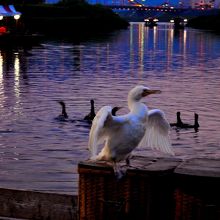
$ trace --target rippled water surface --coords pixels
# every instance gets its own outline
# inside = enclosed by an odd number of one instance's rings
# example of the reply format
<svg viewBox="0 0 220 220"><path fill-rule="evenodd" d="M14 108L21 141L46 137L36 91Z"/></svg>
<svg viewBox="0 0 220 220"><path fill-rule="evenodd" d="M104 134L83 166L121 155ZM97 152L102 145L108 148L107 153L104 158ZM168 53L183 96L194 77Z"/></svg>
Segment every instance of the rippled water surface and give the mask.
<svg viewBox="0 0 220 220"><path fill-rule="evenodd" d="M139 23L133 23L128 30L116 32L107 37L76 44L69 42L48 40L37 46L27 49L20 48L14 49L0 49L0 187L60 192L77 194L77 163L89 157L87 146L90 125L81 120L90 110L89 100L94 98L97 111L102 105L127 106L127 93L135 84L143 84L155 89L162 89L162 94L154 95L144 100L150 108L159 108L163 110L170 122L176 122L176 111L181 111L181 115L184 122L193 123L195 112L199 114L200 129L197 133L193 129L185 130L172 129L171 138L176 155L180 158L203 157L220 158L220 118L220 36L210 33L192 29L176 32L168 25L162 24L152 30ZM58 100L66 101L67 110L71 120L67 122L62 122L55 119L61 112ZM145 149L137 149L135 154L155 155L155 152ZM123 108L118 114L126 113L128 108Z"/></svg>

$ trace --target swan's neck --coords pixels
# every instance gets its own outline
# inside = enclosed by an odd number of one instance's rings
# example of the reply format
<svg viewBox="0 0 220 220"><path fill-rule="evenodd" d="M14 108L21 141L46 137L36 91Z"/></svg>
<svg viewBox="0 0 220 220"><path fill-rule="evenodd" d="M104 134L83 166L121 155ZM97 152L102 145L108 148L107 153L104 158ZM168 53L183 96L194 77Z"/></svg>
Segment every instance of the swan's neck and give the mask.
<svg viewBox="0 0 220 220"><path fill-rule="evenodd" d="M132 99L128 99L128 106L130 110L131 113L134 114L135 114L141 117L145 117L146 114L148 110L146 105L145 105L139 101L133 100Z"/></svg>

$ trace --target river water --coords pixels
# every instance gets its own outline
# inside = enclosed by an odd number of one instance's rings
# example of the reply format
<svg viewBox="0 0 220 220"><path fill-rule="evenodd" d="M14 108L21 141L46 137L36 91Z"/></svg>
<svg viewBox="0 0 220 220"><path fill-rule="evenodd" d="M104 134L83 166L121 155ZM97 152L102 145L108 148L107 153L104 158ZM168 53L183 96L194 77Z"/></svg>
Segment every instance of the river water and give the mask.
<svg viewBox="0 0 220 220"><path fill-rule="evenodd" d="M146 98L144 102L151 108L159 108L163 110L170 122L176 122L176 112L180 110L183 122L193 124L194 113L198 113L200 126L198 133L192 129L178 130L171 128L171 140L177 157L184 159L195 157L220 158L220 118L220 36L211 33L193 29L187 29L175 32L169 24L162 24L152 29L145 27L143 23L131 23L129 29L116 32L107 36L78 43L74 43L70 41L52 40L43 41L41 44L28 49L21 48L5 49L0 49L0 187L56 192L60 193L77 194L78 177L77 172L77 163L90 157L87 146L90 125L81 119L90 111L90 99L95 99L96 112L102 105L125 106L118 114L123 114L127 112L127 93L134 85L142 84L155 89L161 89L163 93ZM59 121L55 119L60 113L61 109L57 101L66 101L68 114L71 120L66 122ZM156 156L160 153L143 148L135 150L134 154L143 154Z"/></svg>

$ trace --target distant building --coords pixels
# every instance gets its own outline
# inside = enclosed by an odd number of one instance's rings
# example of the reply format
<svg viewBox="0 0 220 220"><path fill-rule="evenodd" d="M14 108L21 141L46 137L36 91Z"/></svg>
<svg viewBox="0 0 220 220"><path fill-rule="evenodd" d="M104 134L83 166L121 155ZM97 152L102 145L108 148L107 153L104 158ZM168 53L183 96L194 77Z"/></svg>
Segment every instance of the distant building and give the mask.
<svg viewBox="0 0 220 220"><path fill-rule="evenodd" d="M210 8L220 8L220 0L180 0L179 2L179 6L186 8L190 7L193 8L209 9Z"/></svg>

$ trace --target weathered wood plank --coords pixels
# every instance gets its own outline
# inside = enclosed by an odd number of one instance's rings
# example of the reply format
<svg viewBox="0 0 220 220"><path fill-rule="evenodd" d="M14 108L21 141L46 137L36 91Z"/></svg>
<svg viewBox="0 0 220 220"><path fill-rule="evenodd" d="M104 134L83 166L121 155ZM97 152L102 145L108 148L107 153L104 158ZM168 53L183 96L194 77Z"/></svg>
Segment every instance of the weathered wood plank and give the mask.
<svg viewBox="0 0 220 220"><path fill-rule="evenodd" d="M190 175L194 176L209 177L215 177L219 178L220 176L220 159L216 159L198 158L195 158L187 160L186 161L182 163L175 169L175 173L178 174Z"/></svg>
<svg viewBox="0 0 220 220"><path fill-rule="evenodd" d="M157 158L147 157L137 156L133 156L130 159L131 167L126 167L125 165L125 163L121 162L120 165L125 167L126 168L128 172L130 171L145 172L152 171L157 172L161 172L169 170L173 170L180 164L182 160L181 159L173 158ZM84 172L88 173L88 169L92 169L90 170L95 174L101 173L102 175L104 174L108 174L113 173L113 170L112 165L110 162L100 161L94 161L86 160L88 161L83 161L79 163L80 174Z"/></svg>

